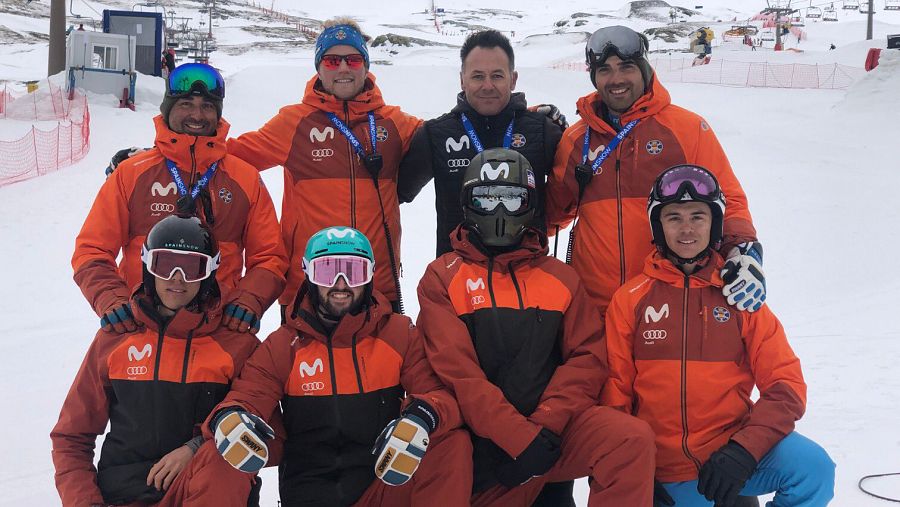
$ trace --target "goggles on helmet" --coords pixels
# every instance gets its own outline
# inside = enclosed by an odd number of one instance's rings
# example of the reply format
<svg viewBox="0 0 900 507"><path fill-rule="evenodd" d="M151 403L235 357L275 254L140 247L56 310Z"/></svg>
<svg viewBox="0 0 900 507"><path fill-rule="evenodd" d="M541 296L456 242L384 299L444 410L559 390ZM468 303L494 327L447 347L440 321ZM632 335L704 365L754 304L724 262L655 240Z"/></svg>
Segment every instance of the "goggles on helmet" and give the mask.
<svg viewBox="0 0 900 507"><path fill-rule="evenodd" d="M721 198L721 191L715 178L708 172L696 166L683 165L674 167L668 170L659 177L653 190L653 197L660 202L669 202L679 200L687 193L694 200L709 202Z"/></svg>
<svg viewBox="0 0 900 507"><path fill-rule="evenodd" d="M197 282L207 279L219 266L219 253L214 257L198 252L194 252L159 248L148 250L145 246L142 250L142 260L149 273L158 278L165 280L171 280L176 271L180 271L185 282Z"/></svg>
<svg viewBox="0 0 900 507"><path fill-rule="evenodd" d="M338 277L343 277L349 287L357 287L367 284L372 281L374 274L374 263L365 257L350 255L327 255L308 261L304 260L304 270L310 281L316 285L327 287L333 287L337 282Z"/></svg>
<svg viewBox="0 0 900 507"><path fill-rule="evenodd" d="M468 207L479 213L492 213L498 206L502 204L506 211L513 214L529 211L529 190L524 187L509 185L486 185L482 186L476 186L471 188Z"/></svg>
<svg viewBox="0 0 900 507"><path fill-rule="evenodd" d="M225 99L225 86L223 77L217 70L209 65L200 63L187 63L177 67L168 75L168 87L167 94L171 97L181 98L196 93L204 94L219 99Z"/></svg>
<svg viewBox="0 0 900 507"><path fill-rule="evenodd" d="M609 26L597 30L589 39L586 49L586 57L588 66L600 65L612 54L616 54L621 60L632 60L645 55L649 47L649 43L646 36L624 26Z"/></svg>

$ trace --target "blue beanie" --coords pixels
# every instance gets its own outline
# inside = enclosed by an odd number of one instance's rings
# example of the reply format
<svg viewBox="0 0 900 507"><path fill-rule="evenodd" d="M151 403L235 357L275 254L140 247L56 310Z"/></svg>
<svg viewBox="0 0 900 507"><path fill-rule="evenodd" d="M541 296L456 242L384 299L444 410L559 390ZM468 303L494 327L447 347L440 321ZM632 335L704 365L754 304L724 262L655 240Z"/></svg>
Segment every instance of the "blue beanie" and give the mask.
<svg viewBox="0 0 900 507"><path fill-rule="evenodd" d="M369 57L365 40L359 31L351 25L343 24L339 24L324 29L317 39L315 47L315 67L318 68L326 51L332 47L339 45L347 45L356 49L363 57L365 62L365 66L369 67Z"/></svg>

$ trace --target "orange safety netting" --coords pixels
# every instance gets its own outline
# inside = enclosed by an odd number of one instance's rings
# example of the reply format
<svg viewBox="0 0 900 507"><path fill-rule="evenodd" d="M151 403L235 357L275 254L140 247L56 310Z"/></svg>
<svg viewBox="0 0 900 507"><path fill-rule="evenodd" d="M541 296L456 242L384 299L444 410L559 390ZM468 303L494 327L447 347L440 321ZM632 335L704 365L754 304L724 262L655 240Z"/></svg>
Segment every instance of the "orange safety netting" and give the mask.
<svg viewBox="0 0 900 507"><path fill-rule="evenodd" d="M56 128L48 131L39 129L32 125L29 132L19 139L8 141L0 139L0 187L55 171L81 160L89 152L90 124L90 114L86 96L78 90L71 93L71 101L63 89L48 83L46 87L29 94L17 97L5 88L0 93L0 118L12 121L57 121Z"/></svg>

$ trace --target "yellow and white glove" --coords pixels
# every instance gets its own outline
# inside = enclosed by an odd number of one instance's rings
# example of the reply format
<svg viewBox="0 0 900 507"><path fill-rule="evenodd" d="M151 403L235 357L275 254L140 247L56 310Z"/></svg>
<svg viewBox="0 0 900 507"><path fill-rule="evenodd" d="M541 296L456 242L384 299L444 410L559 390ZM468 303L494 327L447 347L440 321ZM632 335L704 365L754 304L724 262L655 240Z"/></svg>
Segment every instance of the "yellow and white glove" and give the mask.
<svg viewBox="0 0 900 507"><path fill-rule="evenodd" d="M417 398L403 411L402 416L392 421L387 425L378 438L372 451L377 457L375 464L375 475L388 485L397 486L404 484L409 481L417 469L428 447L430 434L437 426L439 422L437 414L432 407Z"/></svg>
<svg viewBox="0 0 900 507"><path fill-rule="evenodd" d="M269 452L265 441L274 438L275 434L273 429L259 417L235 406L221 411L216 417L212 425L215 430L215 443L218 451L228 463L238 470L248 473L256 473L264 467L269 457Z"/></svg>

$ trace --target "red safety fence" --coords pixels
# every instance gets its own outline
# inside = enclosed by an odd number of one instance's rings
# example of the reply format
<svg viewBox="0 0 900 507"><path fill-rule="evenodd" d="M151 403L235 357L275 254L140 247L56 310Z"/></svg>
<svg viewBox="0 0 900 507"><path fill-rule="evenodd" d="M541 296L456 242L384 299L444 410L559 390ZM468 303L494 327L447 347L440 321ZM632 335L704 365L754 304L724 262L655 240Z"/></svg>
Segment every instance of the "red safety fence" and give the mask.
<svg viewBox="0 0 900 507"><path fill-rule="evenodd" d="M718 59L713 59L710 63L702 65L694 65L695 58L651 59L651 64L662 83L697 83L744 87L789 88L800 89L846 89L865 74L865 69L838 64L819 65L815 64L774 64L766 62L741 62ZM551 68L586 72L586 67L583 61L554 64Z"/></svg>
<svg viewBox="0 0 900 507"><path fill-rule="evenodd" d="M5 88L0 94L0 117L10 121L36 121L57 120L57 127L47 132L32 125L27 134L20 138L12 141L0 140L0 187L52 172L81 160L88 153L90 144L90 113L86 96L76 89L71 100L67 99L63 90L48 83L47 87L17 98Z"/></svg>

